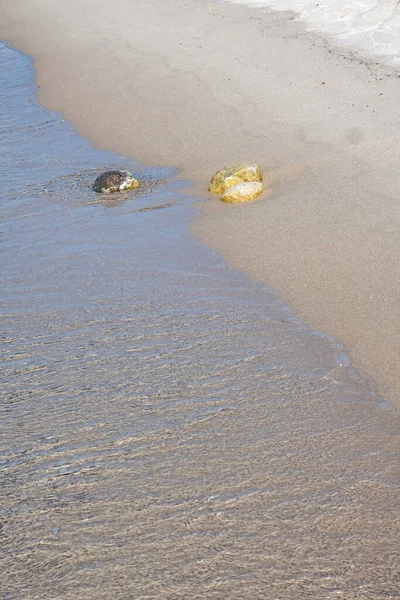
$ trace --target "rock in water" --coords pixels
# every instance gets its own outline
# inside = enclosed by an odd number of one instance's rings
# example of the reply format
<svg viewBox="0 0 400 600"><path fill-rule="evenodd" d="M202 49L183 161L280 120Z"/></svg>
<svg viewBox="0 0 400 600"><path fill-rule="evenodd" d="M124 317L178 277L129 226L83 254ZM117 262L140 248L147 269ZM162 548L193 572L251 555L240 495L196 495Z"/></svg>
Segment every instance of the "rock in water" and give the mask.
<svg viewBox="0 0 400 600"><path fill-rule="evenodd" d="M219 195L224 193L228 189L241 183L246 182L263 182L263 175L261 166L257 164L241 164L236 166L226 167L219 171L213 176L209 187L209 191Z"/></svg>
<svg viewBox="0 0 400 600"><path fill-rule="evenodd" d="M262 193L264 189L264 185L260 182L255 181L253 182L243 182L230 188L224 192L221 198L221 201L227 203L233 203L246 202L254 199Z"/></svg>
<svg viewBox="0 0 400 600"><path fill-rule="evenodd" d="M107 194L136 188L140 186L140 182L133 177L129 172L113 170L114 171L108 171L100 175L95 181L93 185L93 189L95 192Z"/></svg>

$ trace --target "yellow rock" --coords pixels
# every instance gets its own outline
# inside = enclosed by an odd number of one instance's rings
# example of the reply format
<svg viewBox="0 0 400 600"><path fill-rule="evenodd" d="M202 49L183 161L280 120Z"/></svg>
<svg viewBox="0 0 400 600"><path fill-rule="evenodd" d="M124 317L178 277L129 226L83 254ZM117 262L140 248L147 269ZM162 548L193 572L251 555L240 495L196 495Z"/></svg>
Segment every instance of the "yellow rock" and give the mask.
<svg viewBox="0 0 400 600"><path fill-rule="evenodd" d="M252 200L256 198L264 191L264 187L263 183L259 182L243 182L239 184L232 187L225 191L221 198L221 201L227 203L233 203L246 202Z"/></svg>
<svg viewBox="0 0 400 600"><path fill-rule="evenodd" d="M227 167L217 172L213 177L209 186L209 191L219 195L224 193L226 190L243 182L263 182L263 175L261 166L254 164L241 164L235 166Z"/></svg>

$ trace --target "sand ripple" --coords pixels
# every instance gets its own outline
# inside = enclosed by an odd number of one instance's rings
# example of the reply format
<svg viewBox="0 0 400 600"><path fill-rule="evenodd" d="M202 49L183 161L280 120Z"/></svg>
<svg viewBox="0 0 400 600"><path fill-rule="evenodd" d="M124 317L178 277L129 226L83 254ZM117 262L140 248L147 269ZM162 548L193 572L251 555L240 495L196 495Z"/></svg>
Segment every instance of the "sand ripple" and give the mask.
<svg viewBox="0 0 400 600"><path fill-rule="evenodd" d="M230 269L217 254L199 244L187 232L193 201L179 193L177 183L165 185L140 198L108 207L92 203L86 175L105 163L108 155L92 148L54 115L35 106L29 60L3 45L0 54L4 99L9 99L7 119L16 125L4 134L20 141L11 150L8 165L27 165L30 194L22 195L21 170L1 167L0 183L5 189L2 204L2 306L0 487L1 491L1 587L3 599L196 598L344 598L348 599L397 598L399 587L398 537L399 533L399 416L372 392L370 385L349 364L344 347L304 326L271 290ZM15 194L6 194L15 178ZM170 210L148 210L165 204ZM38 127L21 127L23 120ZM119 167L124 161L110 154ZM152 179L164 179L155 170Z"/></svg>

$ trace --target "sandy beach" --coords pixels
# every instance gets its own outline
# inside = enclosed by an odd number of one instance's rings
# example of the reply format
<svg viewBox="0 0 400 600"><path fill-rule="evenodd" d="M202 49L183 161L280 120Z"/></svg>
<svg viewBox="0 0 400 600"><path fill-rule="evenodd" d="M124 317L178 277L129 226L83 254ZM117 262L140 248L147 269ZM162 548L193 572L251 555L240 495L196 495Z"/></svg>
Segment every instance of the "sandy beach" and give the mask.
<svg viewBox="0 0 400 600"><path fill-rule="evenodd" d="M176 600L303 600L385 600L399 598L399 486L398 311L397 107L398 73L336 47L294 16L227 2L136 0L119 2L19 0L11 4L0 1L0 249L1 259L0 446L0 597L9 600ZM258 201L245 205L224 205L206 193L210 176L222 165L248 159L262 162L268 191ZM92 182L106 169L127 169L143 183L138 189L110 195L95 193ZM380 32L393 32L393 20L382 25Z"/></svg>
<svg viewBox="0 0 400 600"><path fill-rule="evenodd" d="M399 154L398 101L400 82L398 73L372 60L334 45L320 35L310 32L290 14L225 2L199 1L119 0L118 5L90 0L72 4L65 0L55 4L49 0L2 2L1 37L34 56L41 103L64 114L85 135L104 148L111 148L150 164L165 164L180 168L183 177L195 182L194 193L206 198L209 178L219 167L242 160L260 161L269 181L273 181L273 195L248 205L225 207L213 198L204 203L202 215L192 227L200 238L218 249L231 263L278 290L309 325L338 339L348 347L356 365L372 377L384 398L398 407L400 386L400 293L400 255Z"/></svg>

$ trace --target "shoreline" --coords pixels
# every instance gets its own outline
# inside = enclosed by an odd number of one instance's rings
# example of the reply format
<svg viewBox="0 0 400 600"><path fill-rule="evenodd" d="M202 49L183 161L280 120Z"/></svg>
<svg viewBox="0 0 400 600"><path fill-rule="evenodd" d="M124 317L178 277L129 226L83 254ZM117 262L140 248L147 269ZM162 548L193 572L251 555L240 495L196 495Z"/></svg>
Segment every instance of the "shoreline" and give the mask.
<svg viewBox="0 0 400 600"><path fill-rule="evenodd" d="M182 184L169 169L149 169L113 152L102 151L77 133L73 124L37 103L32 58L5 42L0 42L0 95L4 109L0 115L0 146L6 156L0 166L2 281L2 352L0 366L5 384L1 389L3 435L0 444L3 542L1 557L3 597L102 600L190 598L194 600L240 600L271 597L282 599L344 597L349 600L393 598L397 595L399 519L398 484L399 416L370 389L368 380L352 366L344 347L301 322L278 294L233 267L187 231L198 202L180 191ZM150 185L140 191L103 197L92 190L93 179L107 167L131 170Z"/></svg>
<svg viewBox="0 0 400 600"><path fill-rule="evenodd" d="M101 147L113 149L148 165L167 164L179 169L183 177L194 182L193 192L204 197L211 174L226 164L247 160L261 162L267 175L271 172L276 181L274 194L249 205L226 207L213 198L202 203L202 213L191 228L201 240L217 249L233 265L278 291L303 321L343 342L357 366L375 380L379 392L394 406L400 408L399 291L400 242L397 234L400 218L396 195L399 188L400 135L396 130L399 79L390 69L372 62L363 64L345 51L332 49L320 36L307 33L302 23L292 21L288 14L227 3L183 2L178 8L170 0L132 3L121 0L119 12L90 0L80 3L79 10L62 1L55 15L50 1L21 2L4 8L0 36L34 57L41 104L58 111L75 124L77 130Z"/></svg>

